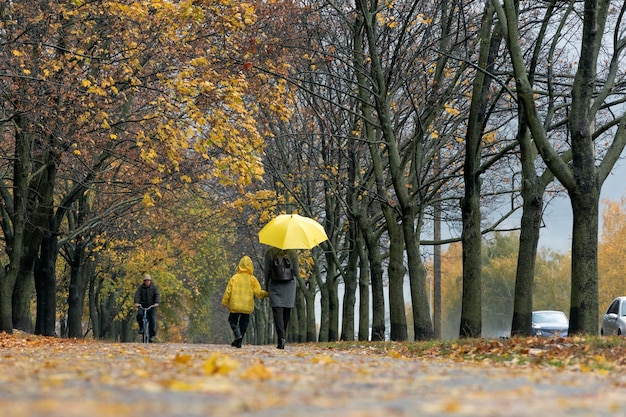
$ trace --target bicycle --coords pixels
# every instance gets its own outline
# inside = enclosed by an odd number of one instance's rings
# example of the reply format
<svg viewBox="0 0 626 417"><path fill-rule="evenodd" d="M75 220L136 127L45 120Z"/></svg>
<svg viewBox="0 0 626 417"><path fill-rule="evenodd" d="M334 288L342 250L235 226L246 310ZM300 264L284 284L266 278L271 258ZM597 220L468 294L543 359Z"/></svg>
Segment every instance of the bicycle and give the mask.
<svg viewBox="0 0 626 417"><path fill-rule="evenodd" d="M148 311L156 305L152 305L148 307L144 307L140 305L139 304L138 308L143 311L142 316L143 321L142 330L143 330L142 335L142 343L150 343L150 335L149 326Z"/></svg>

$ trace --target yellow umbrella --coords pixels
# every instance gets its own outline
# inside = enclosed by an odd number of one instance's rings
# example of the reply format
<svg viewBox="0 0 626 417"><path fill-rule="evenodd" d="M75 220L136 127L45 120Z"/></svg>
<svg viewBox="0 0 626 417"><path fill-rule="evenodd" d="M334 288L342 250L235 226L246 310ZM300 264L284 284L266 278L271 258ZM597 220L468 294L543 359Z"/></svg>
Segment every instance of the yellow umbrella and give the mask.
<svg viewBox="0 0 626 417"><path fill-rule="evenodd" d="M329 240L322 225L313 219L295 214L283 214L276 217L266 224L258 233L260 243L265 244L282 249L310 249L324 241Z"/></svg>

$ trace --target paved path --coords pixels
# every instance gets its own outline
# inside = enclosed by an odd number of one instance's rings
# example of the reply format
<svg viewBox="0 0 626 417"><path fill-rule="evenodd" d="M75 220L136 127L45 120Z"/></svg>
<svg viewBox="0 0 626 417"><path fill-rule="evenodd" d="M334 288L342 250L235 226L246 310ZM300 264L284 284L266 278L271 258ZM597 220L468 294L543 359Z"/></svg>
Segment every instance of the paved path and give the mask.
<svg viewBox="0 0 626 417"><path fill-rule="evenodd" d="M343 351L323 349L314 344L290 345L283 351L271 346L245 346L241 349L217 345L159 344L78 344L31 347L27 349L0 349L0 417L84 417L117 416L189 417L202 416L315 417L324 416L356 417L401 416L543 416L547 417L606 416L626 416L626 376L604 372L525 366L496 366L432 359L410 359L397 355L382 356L370 353L367 348Z"/></svg>

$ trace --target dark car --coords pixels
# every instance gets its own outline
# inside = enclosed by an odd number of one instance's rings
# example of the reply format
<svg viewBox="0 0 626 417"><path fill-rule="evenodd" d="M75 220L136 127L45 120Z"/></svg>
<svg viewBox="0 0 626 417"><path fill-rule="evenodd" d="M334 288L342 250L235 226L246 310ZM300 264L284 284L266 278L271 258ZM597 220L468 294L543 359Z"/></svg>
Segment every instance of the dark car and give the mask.
<svg viewBox="0 0 626 417"><path fill-rule="evenodd" d="M532 314L532 336L551 337L564 337L568 336L569 321L564 312L560 311L547 310L535 311Z"/></svg>
<svg viewBox="0 0 626 417"><path fill-rule="evenodd" d="M626 295L621 297L618 297L612 300L602 318L601 335L622 335L626 334Z"/></svg>

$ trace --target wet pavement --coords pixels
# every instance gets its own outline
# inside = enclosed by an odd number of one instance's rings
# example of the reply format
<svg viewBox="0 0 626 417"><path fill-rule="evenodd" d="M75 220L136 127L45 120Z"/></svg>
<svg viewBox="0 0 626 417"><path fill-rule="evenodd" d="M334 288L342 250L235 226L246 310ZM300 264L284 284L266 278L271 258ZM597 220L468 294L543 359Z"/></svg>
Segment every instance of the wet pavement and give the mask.
<svg viewBox="0 0 626 417"><path fill-rule="evenodd" d="M245 346L240 349L219 345L78 343L0 350L0 417L142 416L169 417L221 416L302 417L334 416L347 417L392 416L544 416L548 417L607 416L626 416L626 376L604 370L571 369L543 366L482 363L436 359L406 358L399 355L379 355L364 348L343 351L319 348L316 344L288 345L284 351L271 346Z"/></svg>

